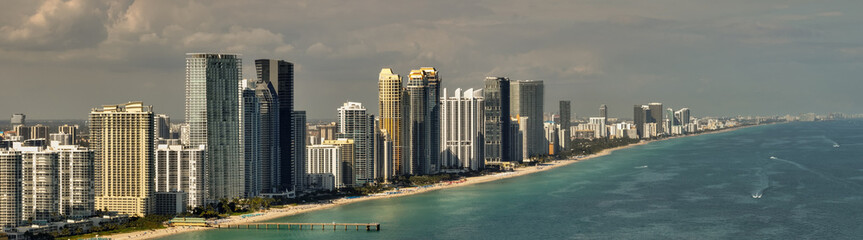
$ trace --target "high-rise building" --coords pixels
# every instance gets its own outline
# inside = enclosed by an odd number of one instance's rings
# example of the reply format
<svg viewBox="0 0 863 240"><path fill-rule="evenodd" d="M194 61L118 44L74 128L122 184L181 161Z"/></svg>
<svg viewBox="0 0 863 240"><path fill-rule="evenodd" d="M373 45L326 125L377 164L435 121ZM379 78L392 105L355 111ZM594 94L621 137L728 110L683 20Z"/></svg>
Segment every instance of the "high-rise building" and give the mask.
<svg viewBox="0 0 863 240"><path fill-rule="evenodd" d="M260 125L259 156L260 160L259 164L260 168L260 188L263 193L275 193L280 185L280 159L279 155L280 143L280 129L278 97L275 85L271 82L259 78L256 86L255 93L260 105L259 112Z"/></svg>
<svg viewBox="0 0 863 240"><path fill-rule="evenodd" d="M242 76L242 62L238 55L229 54L189 53L186 57L186 87L185 122L190 125L189 140L189 146L193 147L206 146L208 193L208 200L241 198L244 194L244 165L240 113L241 106L240 102L241 98L238 86Z"/></svg>
<svg viewBox="0 0 863 240"><path fill-rule="evenodd" d="M154 192L183 192L187 194L185 206L197 207L205 205L206 193L207 189L206 184L205 171L205 161L204 163L206 149L200 146L191 148L181 145L173 145L163 144L158 146L155 152L155 161L154 168L155 172L154 181Z"/></svg>
<svg viewBox="0 0 863 240"><path fill-rule="evenodd" d="M50 134L49 135L48 144L52 145L56 144L57 145L71 145L75 144L73 142L70 134L60 133L52 133Z"/></svg>
<svg viewBox="0 0 863 240"><path fill-rule="evenodd" d="M20 151L2 148L0 148L0 229L5 228L12 228L17 227L21 224L22 216L22 191L21 187L22 175L22 156Z"/></svg>
<svg viewBox="0 0 863 240"><path fill-rule="evenodd" d="M393 153L393 143L387 133L386 129L382 129L380 123L380 119L375 119L374 122L375 126L374 127L375 132L374 141L374 146L375 170L374 175L375 179L380 178L383 182L387 182L387 177L394 175L389 171L392 171Z"/></svg>
<svg viewBox="0 0 863 240"><path fill-rule="evenodd" d="M484 81L483 97L484 99L484 140L485 144L484 149L484 158L486 163L499 162L508 162L521 157L516 157L510 154L508 150L513 148L513 137L510 133L510 79L501 77L487 77Z"/></svg>
<svg viewBox="0 0 863 240"><path fill-rule="evenodd" d="M15 126L22 125L26 125L26 115L22 113L16 113L11 116L10 123L13 127Z"/></svg>
<svg viewBox="0 0 863 240"><path fill-rule="evenodd" d="M347 102L338 108L338 121L339 119L337 138L354 139L354 154L353 175L354 179L352 181L358 185L373 182L375 178L374 173L375 169L374 148L374 116L367 114L366 109L361 103L355 102Z"/></svg>
<svg viewBox="0 0 863 240"><path fill-rule="evenodd" d="M543 127L544 86L543 81L531 80L518 80L520 81L511 82L511 86L510 90L511 94L510 110L512 116L528 117L528 125L525 134L526 139L525 143L527 147L523 149L529 157L548 154L548 146L544 139Z"/></svg>
<svg viewBox="0 0 863 240"><path fill-rule="evenodd" d="M307 158L306 156L307 167L306 172L309 176L309 188L313 189L328 190L344 187L341 167L342 166L341 157L342 152L339 146L329 145L311 145L307 147Z"/></svg>
<svg viewBox="0 0 863 240"><path fill-rule="evenodd" d="M156 114L154 117L154 140L163 139L171 139L171 133L170 128L171 124L170 117L164 114Z"/></svg>
<svg viewBox="0 0 863 240"><path fill-rule="evenodd" d="M19 140L22 141L31 139L31 128L30 126L22 125L16 125L12 128L20 138Z"/></svg>
<svg viewBox="0 0 863 240"><path fill-rule="evenodd" d="M355 141L351 139L340 138L335 140L324 140L322 145L328 145L338 147L340 152L339 157L340 167L339 165L340 172L340 178L336 178L336 181L340 182L342 187L352 186L355 185L354 179L356 178L353 175L355 171L354 167L355 165L354 157L355 155Z"/></svg>
<svg viewBox="0 0 863 240"><path fill-rule="evenodd" d="M44 125L40 124L37 124L33 126L28 127L30 128L30 135L28 139L47 139L49 138L49 134L48 127Z"/></svg>
<svg viewBox="0 0 863 240"><path fill-rule="evenodd" d="M589 119L589 123L595 126L594 133L594 138L604 138L608 136L606 125L605 118L601 117L592 117L590 118Z"/></svg>
<svg viewBox="0 0 863 240"><path fill-rule="evenodd" d="M559 123L560 127L559 132L558 147L560 151L567 151L570 147L570 135L571 115L571 101L560 101L559 107L560 121Z"/></svg>
<svg viewBox="0 0 863 240"><path fill-rule="evenodd" d="M690 110L687 108L681 108L681 109L675 112L674 115L675 121L675 125L678 125L685 126L691 123L690 120Z"/></svg>
<svg viewBox="0 0 863 240"><path fill-rule="evenodd" d="M95 151L95 201L96 209L124 214L143 216L147 214L150 208L153 190L152 181L154 175L153 166L153 114L151 106L144 106L142 102L130 102L125 104L115 105L108 105L92 110L89 117L90 127L90 148Z"/></svg>
<svg viewBox="0 0 863 240"><path fill-rule="evenodd" d="M515 121L518 125L518 133L517 135L521 137L518 142L522 144L518 147L520 151L521 155L520 157L520 161L529 160L531 156L529 154L527 150L530 145L527 133L529 132L529 124L531 120L529 117L519 117L517 121Z"/></svg>
<svg viewBox="0 0 863 240"><path fill-rule="evenodd" d="M41 147L25 147L22 151L22 220L34 223L45 223L58 220L59 206L59 190L58 161L56 153L45 151L41 151Z"/></svg>
<svg viewBox="0 0 863 240"><path fill-rule="evenodd" d="M650 123L655 123L657 124L656 128L656 132L659 133L664 133L664 117L662 103L649 103L648 106L650 110Z"/></svg>
<svg viewBox="0 0 863 240"><path fill-rule="evenodd" d="M452 96L448 96L445 87L442 92L441 101L441 149L439 150L441 163L441 168L452 169L465 169L475 171L483 169L485 160L483 148L485 144L483 133L485 129L483 125L485 123L484 114L485 109L482 90L478 90L468 89L464 91L459 88L454 91Z"/></svg>
<svg viewBox="0 0 863 240"><path fill-rule="evenodd" d="M503 150L507 152L507 156L511 156L512 161L521 161L523 158L523 135L521 131L520 119L510 118L510 122L508 132L507 134L510 136L511 141L508 147ZM526 117L522 119L527 119Z"/></svg>
<svg viewBox="0 0 863 240"><path fill-rule="evenodd" d="M188 195L186 192L170 191L172 192L155 192L153 197L154 201L153 212L154 214L165 215L173 215L180 214L187 211Z"/></svg>
<svg viewBox="0 0 863 240"><path fill-rule="evenodd" d="M405 140L404 137L406 132L405 125L407 121L407 117L405 113L405 104L404 93L402 90L402 77L393 73L392 69L388 68L383 68L379 75L379 93L380 129L382 129L392 142L392 163L386 167L388 175L383 177L387 178L405 173L404 166L404 161L406 158L406 154L403 148Z"/></svg>
<svg viewBox="0 0 863 240"><path fill-rule="evenodd" d="M63 125L58 127L58 133L69 134L73 145L77 144L78 132L78 125L71 125L65 124Z"/></svg>
<svg viewBox="0 0 863 240"><path fill-rule="evenodd" d="M274 92L277 96L278 108L278 152L278 179L279 186L273 186L282 191L296 190L299 185L296 181L298 178L297 174L302 174L301 170L295 169L295 166L303 164L292 158L298 154L304 146L295 146L293 137L297 136L296 131L302 131L302 129L295 129L292 117L294 113L293 94L294 96L294 74L293 63L282 60L272 59L256 59L255 63L258 80L272 85Z"/></svg>
<svg viewBox="0 0 863 240"><path fill-rule="evenodd" d="M52 145L53 150L58 156L58 160L59 194L60 205L59 210L60 214L72 219L82 219L94 215L95 205L94 179L95 175L94 164L95 156L95 152L89 149L75 145Z"/></svg>
<svg viewBox="0 0 863 240"><path fill-rule="evenodd" d="M240 118L243 129L241 133L243 142L244 178L244 196L247 198L255 197L261 193L260 168L260 130L260 104L255 92L255 83L244 79L240 82L241 100L242 109L240 111L241 116Z"/></svg>
<svg viewBox="0 0 863 240"><path fill-rule="evenodd" d="M440 100L442 84L442 78L437 70L432 67L422 67L420 69L428 80L428 111L429 121L428 125L429 129L429 160L430 170L426 174L438 173L440 167L440 161L441 137L441 104Z"/></svg>
<svg viewBox="0 0 863 240"><path fill-rule="evenodd" d="M304 191L307 185L306 179L306 160L305 162L306 154L306 131L301 130L306 128L307 117L306 116L306 111L294 111L292 115L292 128L295 129L292 133L295 135L292 138L294 146L297 146L293 152L294 156L291 157L294 171L292 172L294 187L295 185L294 191Z"/></svg>
<svg viewBox="0 0 863 240"><path fill-rule="evenodd" d="M636 131L638 136L640 137L644 135L644 127L647 122L648 124L648 117L650 114L650 109L643 105L634 105L633 109L634 113L633 114L634 124L636 127Z"/></svg>
<svg viewBox="0 0 863 240"><path fill-rule="evenodd" d="M558 153L558 141L559 133L558 135L559 124L557 124L553 121L547 121L543 123L544 131L544 138L546 143L548 143L548 155L554 155Z"/></svg>
<svg viewBox="0 0 863 240"><path fill-rule="evenodd" d="M599 109L600 111L600 115L598 115L606 120L604 121L608 121L608 114L607 116L608 109L606 105L604 104L602 104Z"/></svg>
<svg viewBox="0 0 863 240"><path fill-rule="evenodd" d="M412 70L409 75L409 80L406 89L409 96L409 102L410 110L408 116L409 121L407 142L408 150L407 152L409 161L406 161L407 165L404 170L403 174L418 175L430 174L437 169L433 167L430 157L431 153L431 123L431 114L430 110L431 96L429 86L429 77L421 70Z"/></svg>

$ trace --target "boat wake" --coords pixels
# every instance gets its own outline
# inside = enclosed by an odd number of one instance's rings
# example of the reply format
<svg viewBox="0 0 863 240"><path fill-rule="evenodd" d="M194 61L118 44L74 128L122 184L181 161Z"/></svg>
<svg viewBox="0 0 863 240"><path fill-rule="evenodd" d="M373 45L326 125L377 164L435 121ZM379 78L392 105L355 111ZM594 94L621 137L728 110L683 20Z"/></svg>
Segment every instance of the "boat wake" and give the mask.
<svg viewBox="0 0 863 240"><path fill-rule="evenodd" d="M840 146L841 145L837 142L831 139L826 137L825 135L824 138L825 139L829 142L832 143L834 148L839 148Z"/></svg>
<svg viewBox="0 0 863 240"><path fill-rule="evenodd" d="M642 165L644 166L639 166L636 167L634 168L638 169L648 168L648 165Z"/></svg>
<svg viewBox="0 0 863 240"><path fill-rule="evenodd" d="M835 182L850 186L854 186L858 188L863 187L858 184L845 181L831 177L820 172L815 171L803 165L793 161L784 159L778 158L774 156L771 156L770 159L775 160L789 164L794 166L798 168L799 169L809 172L822 178L826 180Z"/></svg>
<svg viewBox="0 0 863 240"><path fill-rule="evenodd" d="M769 182L769 177L765 174L763 169L759 169L756 174L758 177L758 185L756 191L751 194L752 198L756 199L760 199L763 195L764 191L768 189L770 187Z"/></svg>

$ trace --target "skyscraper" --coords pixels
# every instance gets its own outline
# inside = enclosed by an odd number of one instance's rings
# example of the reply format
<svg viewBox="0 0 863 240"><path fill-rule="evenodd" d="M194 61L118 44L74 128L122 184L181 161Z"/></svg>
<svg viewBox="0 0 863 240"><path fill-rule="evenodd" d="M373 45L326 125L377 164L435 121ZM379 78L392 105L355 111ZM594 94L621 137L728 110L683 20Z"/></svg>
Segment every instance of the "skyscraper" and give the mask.
<svg viewBox="0 0 863 240"><path fill-rule="evenodd" d="M659 133L664 133L664 117L662 103L649 103L648 106L650 110L650 116L651 120L650 123L656 123L657 127L656 128L656 132Z"/></svg>
<svg viewBox="0 0 863 240"><path fill-rule="evenodd" d="M154 140L163 139L171 139L170 132L170 116L163 114L156 114L154 117Z"/></svg>
<svg viewBox="0 0 863 240"><path fill-rule="evenodd" d="M109 211L132 215L143 216L149 213L153 190L152 181L154 175L153 166L153 114L151 106L144 106L142 102L130 102L125 104L115 105L106 105L99 109L93 109L89 115L90 127L90 146L95 152L94 168L95 172L95 203L96 209Z"/></svg>
<svg viewBox="0 0 863 240"><path fill-rule="evenodd" d="M418 175L427 174L431 173L433 169L430 157L431 151L431 118L429 94L429 79L423 70L412 70L409 75L409 80L406 88L409 98L409 104L410 110L408 115L409 123L407 128L409 138L407 139L408 153L407 151L409 161L405 161L408 165L403 170L403 174Z"/></svg>
<svg viewBox="0 0 863 240"><path fill-rule="evenodd" d="M243 143L244 175L244 196L248 198L256 196L261 192L260 183L260 126L260 104L255 92L255 83L244 79L240 84L240 89L242 98L240 114L242 114L240 119L243 127L242 136Z"/></svg>
<svg viewBox="0 0 863 240"><path fill-rule="evenodd" d="M67 145L63 146L53 146L53 150L58 156L58 173L60 190L59 195L60 204L59 209L60 214L72 219L82 219L93 215L95 210L94 175L95 174L94 167L95 153L90 149L73 145Z"/></svg>
<svg viewBox="0 0 863 240"><path fill-rule="evenodd" d="M646 105L634 105L633 109L634 113L633 118L636 126L636 130L637 134L640 138L644 136L644 127L646 123L649 123L649 119L651 115L650 110Z"/></svg>
<svg viewBox="0 0 863 240"><path fill-rule="evenodd" d="M387 182L387 178L393 174L389 171L392 171L393 144L388 134L386 129L382 129L380 125L380 119L375 119L374 122L375 126L374 127L375 132L374 147L375 151L374 155L375 161L375 167L374 178L381 178L382 182Z"/></svg>
<svg viewBox="0 0 863 240"><path fill-rule="evenodd" d="M15 113L17 114L13 114L10 119L10 123L13 127L15 126L22 125L26 125L26 115L22 113Z"/></svg>
<svg viewBox="0 0 863 240"><path fill-rule="evenodd" d="M333 145L311 145L307 147L307 155L306 160L308 168L306 169L306 173L309 177L309 188L313 189L332 190L336 188L344 187L342 180L343 179L341 165L342 167L341 154L342 154L341 147Z"/></svg>
<svg viewBox="0 0 863 240"><path fill-rule="evenodd" d="M497 162L505 162L512 161L520 156L516 157L511 155L508 149L512 149L513 139L510 128L510 79L502 77L487 77L484 81L483 97L484 99L484 140L485 144L484 149L484 158L486 163Z"/></svg>
<svg viewBox="0 0 863 240"><path fill-rule="evenodd" d="M393 73L392 69L388 68L383 68L379 75L379 96L380 128L385 131L392 143L392 166L385 166L388 168L389 176L383 176L387 178L404 173L403 167L405 152L403 148L405 139L403 138L406 131L405 127L407 116L405 116L404 95L402 88L402 76Z"/></svg>
<svg viewBox="0 0 863 240"><path fill-rule="evenodd" d="M567 151L569 148L570 140L571 132L570 134L571 114L571 101L560 101L560 108L559 112L560 116L560 129L558 129L562 132L560 135L558 146L561 151Z"/></svg>
<svg viewBox="0 0 863 240"><path fill-rule="evenodd" d="M267 83L271 83L277 96L278 106L279 144L278 163L280 190L295 190L298 185L296 181L298 173L303 173L294 168L299 164L293 158L303 146L295 146L293 137L297 135L293 131L302 131L302 129L295 130L292 116L294 112L293 97L294 75L293 64L284 60L266 59L257 59L255 63L258 80Z"/></svg>
<svg viewBox="0 0 863 240"><path fill-rule="evenodd" d="M440 167L440 162L441 136L441 103L440 99L442 83L442 79L438 71L432 67L422 67L421 70L428 80L428 102L429 129L429 155L430 171L424 174L438 173Z"/></svg>
<svg viewBox="0 0 863 240"><path fill-rule="evenodd" d="M33 126L28 127L30 128L30 137L27 139L48 139L49 135L48 127L44 125L41 124L37 124Z"/></svg>
<svg viewBox="0 0 863 240"><path fill-rule="evenodd" d="M241 106L238 85L242 76L242 63L238 55L228 54L190 53L186 55L186 92L185 115L186 123L190 125L189 142L191 147L206 146L207 172L209 186L208 195L208 200L229 199L242 197L244 192L244 168L240 113Z"/></svg>
<svg viewBox="0 0 863 240"><path fill-rule="evenodd" d="M255 91L256 96L259 102L260 125L259 156L260 160L259 164L260 168L260 188L263 193L275 193L280 185L280 159L279 154L280 146L280 134L279 105L277 92L274 84L268 80L264 80L259 77Z"/></svg>
<svg viewBox="0 0 863 240"><path fill-rule="evenodd" d="M306 128L306 111L293 111L292 116L292 127L293 131L292 144L297 147L293 150L292 163L292 173L294 190L299 191L304 191L307 184L306 179L306 160L305 162L306 154L305 142L306 140L306 131L303 130Z"/></svg>
<svg viewBox="0 0 863 240"><path fill-rule="evenodd" d="M78 130L78 125L71 125L65 124L63 125L58 127L58 133L61 133L70 135L71 140L72 144L77 144Z"/></svg>
<svg viewBox="0 0 863 240"><path fill-rule="evenodd" d="M544 140L543 116L544 96L544 86L543 81L531 80L520 80L511 83L511 87L510 91L511 95L510 110L512 116L528 117L527 128L525 134L527 148L523 149L529 157L548 154L548 147Z"/></svg>
<svg viewBox="0 0 863 240"><path fill-rule="evenodd" d="M339 119L337 138L354 139L354 149L353 182L359 185L366 183L373 182L375 177L374 172L375 168L374 155L374 116L366 114L366 109L361 103L355 102L346 102L344 105L338 108L338 121Z"/></svg>
<svg viewBox="0 0 863 240"><path fill-rule="evenodd" d="M22 157L21 152L9 149L0 148L0 228L14 228L20 225L22 218L22 193L21 189L22 171Z"/></svg>
<svg viewBox="0 0 863 240"><path fill-rule="evenodd" d="M600 111L600 117L604 118L607 123L608 117L607 112L608 110L606 105L604 104L602 104L599 109Z"/></svg>
<svg viewBox="0 0 863 240"><path fill-rule="evenodd" d="M341 178L336 178L336 181L341 183L345 187L354 186L355 182L354 181L355 177L353 176L355 163L354 158L355 141L351 139L340 138L335 140L324 140L322 145L337 146L340 152L339 157L340 166L339 166Z"/></svg>
<svg viewBox="0 0 863 240"><path fill-rule="evenodd" d="M59 166L56 152L41 151L40 147L27 147L22 153L22 218L26 221L31 221L35 223L46 223L56 220L59 209L59 181L58 170Z"/></svg>
<svg viewBox="0 0 863 240"><path fill-rule="evenodd" d="M485 144L483 137L485 118L483 102L482 90L478 90L468 89L464 91L459 88L454 91L452 96L448 96L446 89L443 89L441 99L441 149L439 150L441 162L441 168L456 169L466 169L475 171L483 169L485 160L483 148Z"/></svg>
<svg viewBox="0 0 863 240"><path fill-rule="evenodd" d="M206 192L205 165L204 161L206 148L191 148L181 145L172 145L164 144L158 146L155 152L155 163L154 192L164 192L181 191L187 193L186 206L196 207L205 205Z"/></svg>

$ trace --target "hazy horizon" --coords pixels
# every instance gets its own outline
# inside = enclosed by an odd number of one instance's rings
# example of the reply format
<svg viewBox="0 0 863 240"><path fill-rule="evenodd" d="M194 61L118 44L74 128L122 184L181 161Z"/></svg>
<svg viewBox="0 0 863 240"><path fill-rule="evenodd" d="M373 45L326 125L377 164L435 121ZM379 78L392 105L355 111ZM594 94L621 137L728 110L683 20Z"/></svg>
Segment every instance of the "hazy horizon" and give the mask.
<svg viewBox="0 0 863 240"><path fill-rule="evenodd" d="M286 2L260 1L131 1L49 0L8 2L0 13L0 66L4 91L0 96L0 119L15 113L26 113L29 119L85 119L91 108L139 100L177 121L183 120L185 56L186 52L229 52L242 54L244 78L255 79L253 61L260 58L283 59L295 63L295 110L306 110L310 119L335 119L336 108L346 101L360 102L372 113L377 114L377 79L380 68L389 67L402 76L419 67L436 67L441 73L444 88L480 88L486 75L545 81L545 112L557 112L559 100L572 100L572 110L578 117L597 116L599 104L608 104L610 117L632 118L632 105L660 101L667 107L692 109L693 116L761 115L840 112L863 113L863 94L857 93L863 86L863 28L859 1L667 1L448 1L308 1Z"/></svg>

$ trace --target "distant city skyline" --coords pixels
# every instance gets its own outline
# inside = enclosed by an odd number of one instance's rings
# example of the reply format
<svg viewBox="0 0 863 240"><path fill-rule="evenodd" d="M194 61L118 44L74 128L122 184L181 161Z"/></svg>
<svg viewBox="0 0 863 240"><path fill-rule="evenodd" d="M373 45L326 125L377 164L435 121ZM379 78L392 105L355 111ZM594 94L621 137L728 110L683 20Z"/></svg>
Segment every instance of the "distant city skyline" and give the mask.
<svg viewBox="0 0 863 240"><path fill-rule="evenodd" d="M365 103L370 114L378 114L376 77L381 68L391 67L403 74L414 67L433 66L447 75L443 88L482 88L485 76L501 76L516 80L543 80L547 86L545 105L555 107L559 100L572 100L572 111L579 116L595 116L598 104L608 104L610 117L629 117L631 104L661 101L669 106L697 108L694 114L701 116L846 112L863 112L863 96L854 91L862 89L863 31L858 27L863 18L851 10L858 6L852 1L828 1L817 4L793 1L734 2L698 0L682 4L634 1L614 2L567 2L545 3L510 1L478 2L442 1L369 3L324 1L304 2L233 2L137 1L125 3L75 0L67 1L26 1L7 4L0 12L0 68L4 89L16 89L0 95L0 117L23 112L31 119L86 119L86 111L107 102L144 101L154 106L154 112L183 120L184 78L184 54L190 52L238 53L245 61L243 78L255 80L253 59L282 59L295 63L296 109L306 109L309 119L332 118L332 110L346 101ZM108 89L135 89L131 91L104 91ZM344 14L348 10L364 14Z"/></svg>

